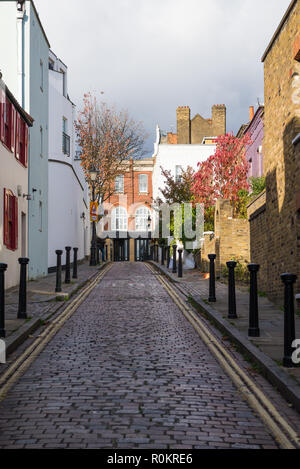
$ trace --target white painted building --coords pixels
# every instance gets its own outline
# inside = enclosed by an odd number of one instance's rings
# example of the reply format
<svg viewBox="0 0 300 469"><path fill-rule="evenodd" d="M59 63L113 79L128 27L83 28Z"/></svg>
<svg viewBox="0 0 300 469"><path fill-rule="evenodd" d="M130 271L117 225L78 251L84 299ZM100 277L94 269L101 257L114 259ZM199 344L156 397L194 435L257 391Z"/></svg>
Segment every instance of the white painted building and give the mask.
<svg viewBox="0 0 300 469"><path fill-rule="evenodd" d="M28 191L31 196L28 207L28 236L29 278L36 278L47 274L48 225L48 69L49 43L33 1L29 0L0 0L0 67L6 84L25 111L33 117L34 123L29 132L28 175Z"/></svg>
<svg viewBox="0 0 300 469"><path fill-rule="evenodd" d="M154 152L153 157L155 161L153 173L153 197L154 201L158 197L163 198L160 188L164 188L165 183L165 179L161 172L161 166L165 170L171 171L172 176L180 176L181 170L186 170L188 166L192 167L196 172L198 163L206 160L216 152L216 144L173 144L161 143L161 133L159 128L157 125L156 132L156 141L154 145Z"/></svg>
<svg viewBox="0 0 300 469"><path fill-rule="evenodd" d="M27 240L28 216L28 133L28 129L32 124L32 119L21 107L0 78L0 160L1 164L0 177L0 262L8 265L5 275L5 288L13 287L19 283L20 273L20 266L17 260L21 257L27 257L28 253Z"/></svg>
<svg viewBox="0 0 300 469"><path fill-rule="evenodd" d="M49 149L48 186L49 190L48 205L48 265L50 269L56 266L56 249L64 250L66 246L77 247L79 260L89 254L89 219L87 186L80 163L80 156L76 143L74 122L76 118L76 107L69 98L67 85L68 75L67 66L50 50L49 55Z"/></svg>

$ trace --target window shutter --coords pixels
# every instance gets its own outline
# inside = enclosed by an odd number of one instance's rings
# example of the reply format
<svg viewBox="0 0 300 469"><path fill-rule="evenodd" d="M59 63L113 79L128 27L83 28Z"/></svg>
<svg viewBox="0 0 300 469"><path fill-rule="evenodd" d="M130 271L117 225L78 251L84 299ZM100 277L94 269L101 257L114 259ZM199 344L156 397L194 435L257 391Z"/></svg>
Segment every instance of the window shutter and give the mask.
<svg viewBox="0 0 300 469"><path fill-rule="evenodd" d="M15 155L18 160L20 160L20 147L19 143L20 141L20 137L21 123L19 114L17 112L16 117L15 136Z"/></svg>
<svg viewBox="0 0 300 469"><path fill-rule="evenodd" d="M13 153L14 153L15 149L15 140L16 122L16 111L13 105L11 103L10 118L10 148Z"/></svg>
<svg viewBox="0 0 300 469"><path fill-rule="evenodd" d="M24 164L27 168L28 162L28 153L29 131L27 124L24 124Z"/></svg>
<svg viewBox="0 0 300 469"><path fill-rule="evenodd" d="M5 246L8 246L9 242L8 237L9 237L8 220L9 199L9 195L4 187L3 212L3 218L4 216L3 223L4 228L3 233L3 242Z"/></svg>
<svg viewBox="0 0 300 469"><path fill-rule="evenodd" d="M13 197L13 207L14 211L13 216L13 244L12 248L15 249L17 249L18 245L18 198L14 196Z"/></svg>
<svg viewBox="0 0 300 469"><path fill-rule="evenodd" d="M3 90L1 88L0 91L0 133L1 141L4 142L5 134L5 124L4 120L5 106L5 95Z"/></svg>

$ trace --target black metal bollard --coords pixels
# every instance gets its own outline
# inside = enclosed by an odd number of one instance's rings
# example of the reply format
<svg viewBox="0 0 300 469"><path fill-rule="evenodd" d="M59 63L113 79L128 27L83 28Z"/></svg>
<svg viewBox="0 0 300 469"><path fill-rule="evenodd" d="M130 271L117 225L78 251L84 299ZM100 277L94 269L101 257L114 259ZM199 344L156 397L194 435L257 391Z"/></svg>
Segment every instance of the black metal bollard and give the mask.
<svg viewBox="0 0 300 469"><path fill-rule="evenodd" d="M57 258L56 277L56 287L55 291L57 292L61 292L62 290L61 286L62 276L62 272L61 257L63 253L63 251L61 250L56 250Z"/></svg>
<svg viewBox="0 0 300 469"><path fill-rule="evenodd" d="M289 273L281 274L281 279L284 284L285 288L284 297L284 348L283 367L294 367L295 363L292 361L292 357L293 351L292 343L295 339L295 327L294 304L294 298L293 285L297 279L297 275Z"/></svg>
<svg viewBox="0 0 300 469"><path fill-rule="evenodd" d="M7 264L1 263L0 264L0 337L4 338L6 334L5 331L5 276L5 272L7 269Z"/></svg>
<svg viewBox="0 0 300 469"><path fill-rule="evenodd" d="M167 268L169 268L170 260L170 246L167 246Z"/></svg>
<svg viewBox="0 0 300 469"><path fill-rule="evenodd" d="M161 265L164 266L164 249L165 249L164 245L161 245Z"/></svg>
<svg viewBox="0 0 300 469"><path fill-rule="evenodd" d="M252 263L247 266L250 273L250 288L249 311L249 323L248 336L253 337L259 337L260 335L259 325L258 310L258 304L257 281L257 273L261 267L257 264Z"/></svg>
<svg viewBox="0 0 300 469"><path fill-rule="evenodd" d="M153 260L153 245L151 245L150 248L150 260L154 261Z"/></svg>
<svg viewBox="0 0 300 469"><path fill-rule="evenodd" d="M106 244L105 249L105 259L107 262L108 258L108 247Z"/></svg>
<svg viewBox="0 0 300 469"><path fill-rule="evenodd" d="M178 277L181 278L182 278L183 274L182 257L183 249L178 249L179 258L178 261Z"/></svg>
<svg viewBox="0 0 300 469"><path fill-rule="evenodd" d="M208 257L210 261L210 265L209 282L209 296L208 301L211 302L216 302L215 285L215 264L214 262L216 258L216 254L208 254Z"/></svg>
<svg viewBox="0 0 300 469"><path fill-rule="evenodd" d="M66 248L65 246L66 252L66 262L65 279L65 283L67 283L67 284L71 282L70 273L70 252L72 248L68 246Z"/></svg>
<svg viewBox="0 0 300 469"><path fill-rule="evenodd" d="M77 269L78 265L77 262L78 252L78 248L73 248L74 253L73 256L73 274L72 278L77 279L78 277Z"/></svg>
<svg viewBox="0 0 300 469"><path fill-rule="evenodd" d="M226 263L229 271L228 286L228 318L232 319L236 319L237 318L236 309L236 303L235 282L235 274L234 270L237 264L238 263L234 261L230 261Z"/></svg>
<svg viewBox="0 0 300 469"><path fill-rule="evenodd" d="M19 298L18 311L17 318L20 319L27 319L27 287L26 283L27 279L26 270L27 272L27 266L29 262L29 258L19 258L18 261L20 265L20 275L19 294Z"/></svg>
<svg viewBox="0 0 300 469"><path fill-rule="evenodd" d="M97 245L96 250L96 264L99 265L100 261L100 257L99 248Z"/></svg>
<svg viewBox="0 0 300 469"><path fill-rule="evenodd" d="M177 245L174 245L172 246L173 250L173 264L172 273L176 273L177 271L176 256Z"/></svg>

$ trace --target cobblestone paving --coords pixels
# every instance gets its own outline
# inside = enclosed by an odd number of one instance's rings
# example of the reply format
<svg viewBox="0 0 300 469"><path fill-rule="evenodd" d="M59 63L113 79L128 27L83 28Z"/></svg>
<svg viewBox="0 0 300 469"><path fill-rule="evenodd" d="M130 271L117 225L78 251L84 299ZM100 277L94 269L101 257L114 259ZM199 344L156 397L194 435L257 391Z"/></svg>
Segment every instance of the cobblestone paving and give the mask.
<svg viewBox="0 0 300 469"><path fill-rule="evenodd" d="M115 265L48 345L37 359L15 385L0 406L0 448L185 448L276 448L277 444L262 423L238 393L232 383L154 276L142 263L120 263Z"/></svg>

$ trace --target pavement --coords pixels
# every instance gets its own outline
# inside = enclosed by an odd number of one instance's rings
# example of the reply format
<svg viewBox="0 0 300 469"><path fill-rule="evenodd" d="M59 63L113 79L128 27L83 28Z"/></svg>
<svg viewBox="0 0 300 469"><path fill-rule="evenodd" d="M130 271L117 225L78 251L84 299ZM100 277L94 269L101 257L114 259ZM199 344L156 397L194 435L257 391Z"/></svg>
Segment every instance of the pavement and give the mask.
<svg viewBox="0 0 300 469"><path fill-rule="evenodd" d="M282 366L284 339L284 309L274 305L267 297L258 296L259 317L260 337L253 338L248 336L249 318L249 292L247 286L236 285L237 319L228 319L228 285L216 280L216 302L208 303L209 289L209 277L196 269L183 271L183 277L178 279L178 274L173 274L171 270L156 262L151 262L158 269L168 276L185 295L193 299L205 315L209 318L240 347L242 351L258 364L263 374L273 385L277 387L287 400L292 403L300 413L300 364L292 368L286 368ZM296 338L300 340L300 319L299 314L295 314L295 322Z"/></svg>
<svg viewBox="0 0 300 469"><path fill-rule="evenodd" d="M71 271L71 284L64 283L65 275L64 270L62 273L62 293L55 293L56 281L56 273L52 273L44 277L31 281L27 282L27 319L17 319L18 310L19 290L18 286L6 290L5 295L5 326L6 336L5 338L7 355L11 354L21 343L25 341L30 334L39 327L40 324L58 311L61 307L63 302L67 301L74 294L99 272L100 266L89 266L89 261L85 260L78 264L78 278L73 280Z"/></svg>
<svg viewBox="0 0 300 469"><path fill-rule="evenodd" d="M194 329L152 272L142 263L114 263L109 271L14 384L0 404L0 448L103 448L182 449L222 448L273 449L278 448L278 443L244 398ZM294 410L288 408L292 419Z"/></svg>

